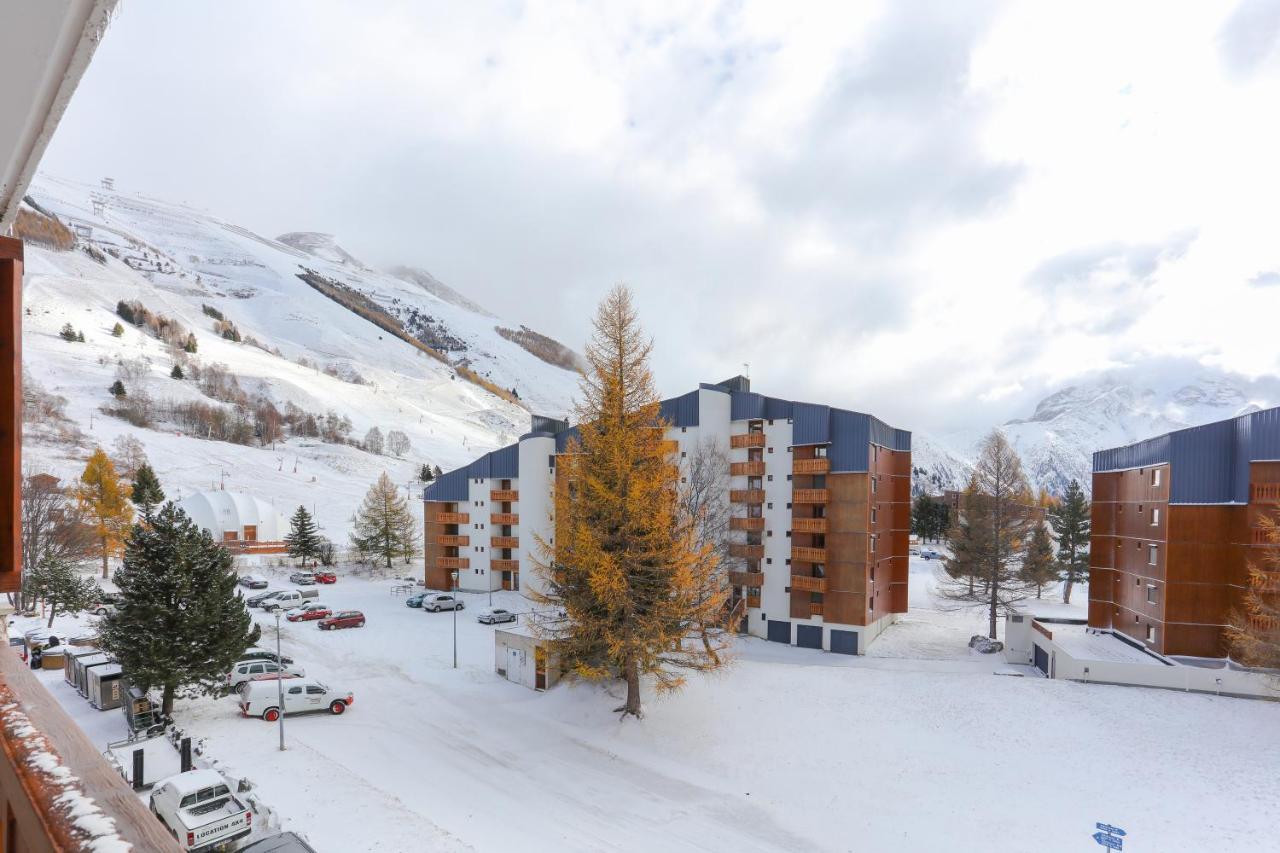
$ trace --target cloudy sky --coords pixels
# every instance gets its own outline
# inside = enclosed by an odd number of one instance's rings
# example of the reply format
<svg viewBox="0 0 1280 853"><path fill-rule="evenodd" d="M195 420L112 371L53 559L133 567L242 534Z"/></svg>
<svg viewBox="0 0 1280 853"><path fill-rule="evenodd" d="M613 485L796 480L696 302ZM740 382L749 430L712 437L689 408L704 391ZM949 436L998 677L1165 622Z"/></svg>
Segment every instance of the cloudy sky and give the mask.
<svg viewBox="0 0 1280 853"><path fill-rule="evenodd" d="M1259 376L1280 368L1280 3L1021 3L635 3L227 2L126 0L43 162L46 171L187 201L270 236L293 230L327 231L368 264L417 264L497 312L580 347L595 302L617 280L633 286L655 342L657 377L665 393L749 369L758 390L866 409L902 425L938 431L985 425L1028 411L1046 391L1108 371L1197 363Z"/></svg>

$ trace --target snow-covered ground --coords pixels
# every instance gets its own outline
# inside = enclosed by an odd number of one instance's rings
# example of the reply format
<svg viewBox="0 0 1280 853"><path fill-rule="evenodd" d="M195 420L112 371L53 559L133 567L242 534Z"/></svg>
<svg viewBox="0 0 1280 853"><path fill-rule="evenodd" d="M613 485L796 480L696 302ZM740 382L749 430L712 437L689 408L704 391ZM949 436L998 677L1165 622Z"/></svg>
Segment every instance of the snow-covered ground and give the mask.
<svg viewBox="0 0 1280 853"><path fill-rule="evenodd" d="M346 715L293 717L286 721L287 752L278 752L276 726L240 716L233 698L183 701L177 711L179 725L207 741L207 755L256 783L258 795L320 850L637 850L955 850L1091 850L1095 821L1126 828L1125 850L1273 850L1273 805L1280 796L1280 743L1271 735L1280 723L1280 703L1046 680L967 650L967 638L985 624L981 613L943 612L929 592L936 563L912 560L912 612L873 644L871 657L851 658L746 639L736 642L733 666L666 698L648 697L645 720L620 722L612 712L619 688L566 683L543 695L504 681L493 672L493 629L474 620L488 596L471 594L457 620L458 669L452 669L453 615L409 609L390 581L346 576L320 594L331 606L361 608L369 618L366 628L323 633L313 625L284 623L282 646L313 676L354 691L356 702ZM124 723L115 712L98 714L71 691L58 692L96 741L119 736ZM518 594L498 592L494 603L526 610ZM1062 612L1082 612L1085 589L1074 602ZM258 616L269 636L274 641L274 620Z"/></svg>

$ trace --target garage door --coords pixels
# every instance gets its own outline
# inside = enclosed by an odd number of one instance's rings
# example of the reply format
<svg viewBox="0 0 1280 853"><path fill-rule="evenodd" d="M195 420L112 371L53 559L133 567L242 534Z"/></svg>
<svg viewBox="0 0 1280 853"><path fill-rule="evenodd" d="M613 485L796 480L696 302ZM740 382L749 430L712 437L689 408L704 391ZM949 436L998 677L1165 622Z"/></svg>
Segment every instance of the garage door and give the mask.
<svg viewBox="0 0 1280 853"><path fill-rule="evenodd" d="M797 628L797 638L796 643L799 647L817 649L822 649L822 629L820 626L808 625L799 625Z"/></svg>
<svg viewBox="0 0 1280 853"><path fill-rule="evenodd" d="M791 623L788 621L768 620L767 639L770 641L788 644L791 644Z"/></svg>
<svg viewBox="0 0 1280 853"><path fill-rule="evenodd" d="M1034 645L1034 666L1047 676L1048 675L1049 659L1047 652L1038 645Z"/></svg>
<svg viewBox="0 0 1280 853"><path fill-rule="evenodd" d="M830 639L830 652L853 655L857 655L858 651L858 632L838 630L832 629Z"/></svg>

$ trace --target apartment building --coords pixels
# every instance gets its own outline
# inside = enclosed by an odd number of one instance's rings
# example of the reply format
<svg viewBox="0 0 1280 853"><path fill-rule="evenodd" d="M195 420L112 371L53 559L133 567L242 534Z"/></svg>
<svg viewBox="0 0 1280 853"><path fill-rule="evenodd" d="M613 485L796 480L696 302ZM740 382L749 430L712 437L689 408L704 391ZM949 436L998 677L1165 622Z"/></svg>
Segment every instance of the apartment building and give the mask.
<svg viewBox="0 0 1280 853"><path fill-rule="evenodd" d="M1280 507L1280 409L1270 409L1211 424L1185 429L1094 454L1089 626L1120 632L1161 654L1176 656L1221 657L1227 654L1226 630L1240 606L1247 583L1247 567L1267 545L1258 520Z"/></svg>
<svg viewBox="0 0 1280 853"><path fill-rule="evenodd" d="M684 469L702 448L717 448L729 458L731 620L743 632L778 642L857 655L907 607L910 512L910 433L887 425L870 415L819 405L789 401L752 392L747 378L735 377L719 384L707 384L661 404L671 448ZM514 444L487 454L434 480L425 490L426 585L435 589L450 589L456 571L458 588L469 591L528 589L540 581L534 569L538 538L552 539L552 493L558 460L577 431L565 422L534 415L531 431Z"/></svg>

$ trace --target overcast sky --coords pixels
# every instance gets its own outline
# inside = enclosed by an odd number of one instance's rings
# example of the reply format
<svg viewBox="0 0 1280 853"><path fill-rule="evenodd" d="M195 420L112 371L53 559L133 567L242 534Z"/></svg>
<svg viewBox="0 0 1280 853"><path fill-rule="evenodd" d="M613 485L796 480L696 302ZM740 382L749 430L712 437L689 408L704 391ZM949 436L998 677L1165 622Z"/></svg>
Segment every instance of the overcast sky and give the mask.
<svg viewBox="0 0 1280 853"><path fill-rule="evenodd" d="M656 372L664 394L749 369L757 391L868 410L901 425L937 431L985 425L1025 412L1049 390L1109 369L1188 360L1256 375L1280 370L1280 1L1231 3L831 3L609 3L203 2L125 0L44 159L45 172L91 180L114 175L118 187L186 201L269 236L296 230L326 231L367 264L416 264L499 314L581 347L595 302L617 280L633 286L656 347Z"/></svg>

